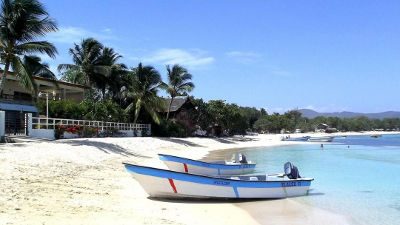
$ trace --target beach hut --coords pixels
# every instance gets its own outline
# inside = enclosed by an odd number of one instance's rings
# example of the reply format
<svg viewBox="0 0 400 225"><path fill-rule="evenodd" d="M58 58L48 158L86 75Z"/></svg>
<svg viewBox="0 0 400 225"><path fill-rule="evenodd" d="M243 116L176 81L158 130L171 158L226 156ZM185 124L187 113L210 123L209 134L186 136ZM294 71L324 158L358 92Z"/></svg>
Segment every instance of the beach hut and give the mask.
<svg viewBox="0 0 400 225"><path fill-rule="evenodd" d="M169 109L169 105L171 103L170 111L170 112L169 118L178 122L181 124L185 125L186 128L191 132L195 131L196 129L196 124L191 115L196 111L196 108L189 97L179 97L173 99L172 104L170 98L165 98L163 99L164 103L164 107L160 110L158 111L161 116L165 117L167 114Z"/></svg>

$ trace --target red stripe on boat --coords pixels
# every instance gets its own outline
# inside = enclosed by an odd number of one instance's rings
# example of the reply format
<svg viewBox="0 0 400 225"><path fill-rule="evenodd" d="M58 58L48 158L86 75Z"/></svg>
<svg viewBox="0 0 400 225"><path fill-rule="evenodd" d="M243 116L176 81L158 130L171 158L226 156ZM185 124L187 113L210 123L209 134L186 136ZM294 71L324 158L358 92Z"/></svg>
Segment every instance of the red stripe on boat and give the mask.
<svg viewBox="0 0 400 225"><path fill-rule="evenodd" d="M169 179L171 178L168 179L171 186L175 194L176 192L177 194L177 190L174 183L173 179Z"/></svg>
<svg viewBox="0 0 400 225"><path fill-rule="evenodd" d="M182 164L184 165L184 170L187 174L188 172L188 168L186 163Z"/></svg>

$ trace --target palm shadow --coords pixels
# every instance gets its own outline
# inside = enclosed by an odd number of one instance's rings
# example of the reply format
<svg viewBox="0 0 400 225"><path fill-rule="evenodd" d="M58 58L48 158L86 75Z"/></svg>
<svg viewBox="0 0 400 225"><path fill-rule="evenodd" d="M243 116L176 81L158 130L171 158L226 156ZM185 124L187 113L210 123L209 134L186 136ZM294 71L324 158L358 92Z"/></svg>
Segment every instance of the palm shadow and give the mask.
<svg viewBox="0 0 400 225"><path fill-rule="evenodd" d="M205 147L202 145L200 145L196 143L186 140L184 140L176 138L159 138L161 137L157 138L157 139L165 141L167 141L183 145L193 147Z"/></svg>
<svg viewBox="0 0 400 225"><path fill-rule="evenodd" d="M213 140L214 140L221 143L226 144L235 144L237 143L226 138L213 138Z"/></svg>
<svg viewBox="0 0 400 225"><path fill-rule="evenodd" d="M73 146L86 146L93 147L104 152L108 154L112 153L117 154L128 157L134 156L132 157L147 158L151 158L151 157L132 152L118 145L114 144L101 142L89 140L77 140L72 139L70 140L64 140L60 143L67 143Z"/></svg>

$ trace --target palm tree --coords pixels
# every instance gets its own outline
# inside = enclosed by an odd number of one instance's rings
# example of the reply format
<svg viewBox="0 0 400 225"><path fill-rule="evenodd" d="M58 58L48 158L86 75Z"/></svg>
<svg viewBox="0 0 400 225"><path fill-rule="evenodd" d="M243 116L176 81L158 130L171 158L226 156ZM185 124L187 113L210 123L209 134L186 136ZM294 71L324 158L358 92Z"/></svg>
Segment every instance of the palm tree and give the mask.
<svg viewBox="0 0 400 225"><path fill-rule="evenodd" d="M86 80L83 74L79 70L69 69L62 73L62 75L61 80L72 83L77 84L85 85L86 84Z"/></svg>
<svg viewBox="0 0 400 225"><path fill-rule="evenodd" d="M126 96L132 98L136 100L136 102L132 102L126 109L126 111L130 111L134 106L135 110L134 119L134 123L136 123L140 112L142 107L148 112L154 121L159 125L160 121L158 114L156 110L162 108L163 101L157 96L157 92L160 87L162 83L161 77L159 73L154 67L150 66L143 66L140 62L137 68L133 68L130 78L130 82L127 88Z"/></svg>
<svg viewBox="0 0 400 225"><path fill-rule="evenodd" d="M34 83L33 77L41 77L46 78L52 80L57 88L59 87L57 82L57 79L55 75L50 69L48 64L46 63L41 62L41 58L37 56L24 56L22 61L25 68L29 76L21 77L20 78L20 83L25 87L34 86L33 91L35 96L37 96L37 89Z"/></svg>
<svg viewBox="0 0 400 225"><path fill-rule="evenodd" d="M64 74L62 79L78 83L91 86L101 91L103 101L105 95L106 89L110 76L114 70L115 73L120 68L126 67L122 64L117 64L117 61L122 57L111 48L104 47L100 42L92 38L83 39L80 45L74 43L74 47L69 50L71 56L74 64L60 64L57 69Z"/></svg>
<svg viewBox="0 0 400 225"><path fill-rule="evenodd" d="M32 75L30 76L34 76L46 78L52 80L57 80L57 78L55 74L51 71L48 64L42 62L40 57L36 56L24 56L23 61L23 65L24 65L26 69Z"/></svg>
<svg viewBox="0 0 400 225"><path fill-rule="evenodd" d="M74 64L61 64L58 66L58 70L63 73L72 70L76 77L80 77L81 78L76 80L83 80L83 84L95 87L99 87L111 69L107 66L103 65L102 60L102 52L104 47L101 43L96 40L92 38L86 38L88 39L83 39L80 45L74 43L74 48L69 49L69 52L72 58Z"/></svg>
<svg viewBox="0 0 400 225"><path fill-rule="evenodd" d="M167 118L168 121L172 103L175 97L180 96L185 96L189 92L196 86L191 82L192 76L185 68L177 64L176 64L171 68L168 64L167 66L168 80L168 84L163 85L169 95L170 95L171 99L169 103L167 115L166 120Z"/></svg>
<svg viewBox="0 0 400 225"><path fill-rule="evenodd" d="M126 65L121 63L118 63L118 60L123 57L117 53L111 48L105 47L102 52L101 61L102 59L102 64L110 67L110 69L109 73L105 78L101 84L101 88L103 97L104 100L106 90L108 87L108 91L111 97L113 98L119 95L120 95L121 89L124 83L124 77L123 77L126 73L127 69Z"/></svg>
<svg viewBox="0 0 400 225"><path fill-rule="evenodd" d="M42 4L36 0L3 0L1 4L0 15L0 55L1 63L4 64L4 69L0 81L0 95L4 88L6 77L9 72L10 68L18 75L22 83L27 89L35 90L35 86L31 74L27 70L23 62L23 56L35 53L40 53L45 54L54 59L57 51L54 45L46 41L37 41L37 37L43 37L46 33L56 31L57 29L56 23L49 17L47 12Z"/></svg>

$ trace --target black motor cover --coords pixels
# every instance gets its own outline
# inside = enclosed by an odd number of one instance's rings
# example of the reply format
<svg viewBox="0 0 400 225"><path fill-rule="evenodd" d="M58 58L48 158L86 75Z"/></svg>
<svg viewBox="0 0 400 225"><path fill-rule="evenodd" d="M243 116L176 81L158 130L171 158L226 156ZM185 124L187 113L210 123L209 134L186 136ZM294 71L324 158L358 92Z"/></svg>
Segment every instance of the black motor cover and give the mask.
<svg viewBox="0 0 400 225"><path fill-rule="evenodd" d="M284 169L286 176L290 179L294 179L301 178L300 174L299 173L298 168L291 163L289 162L288 162L284 164Z"/></svg>

